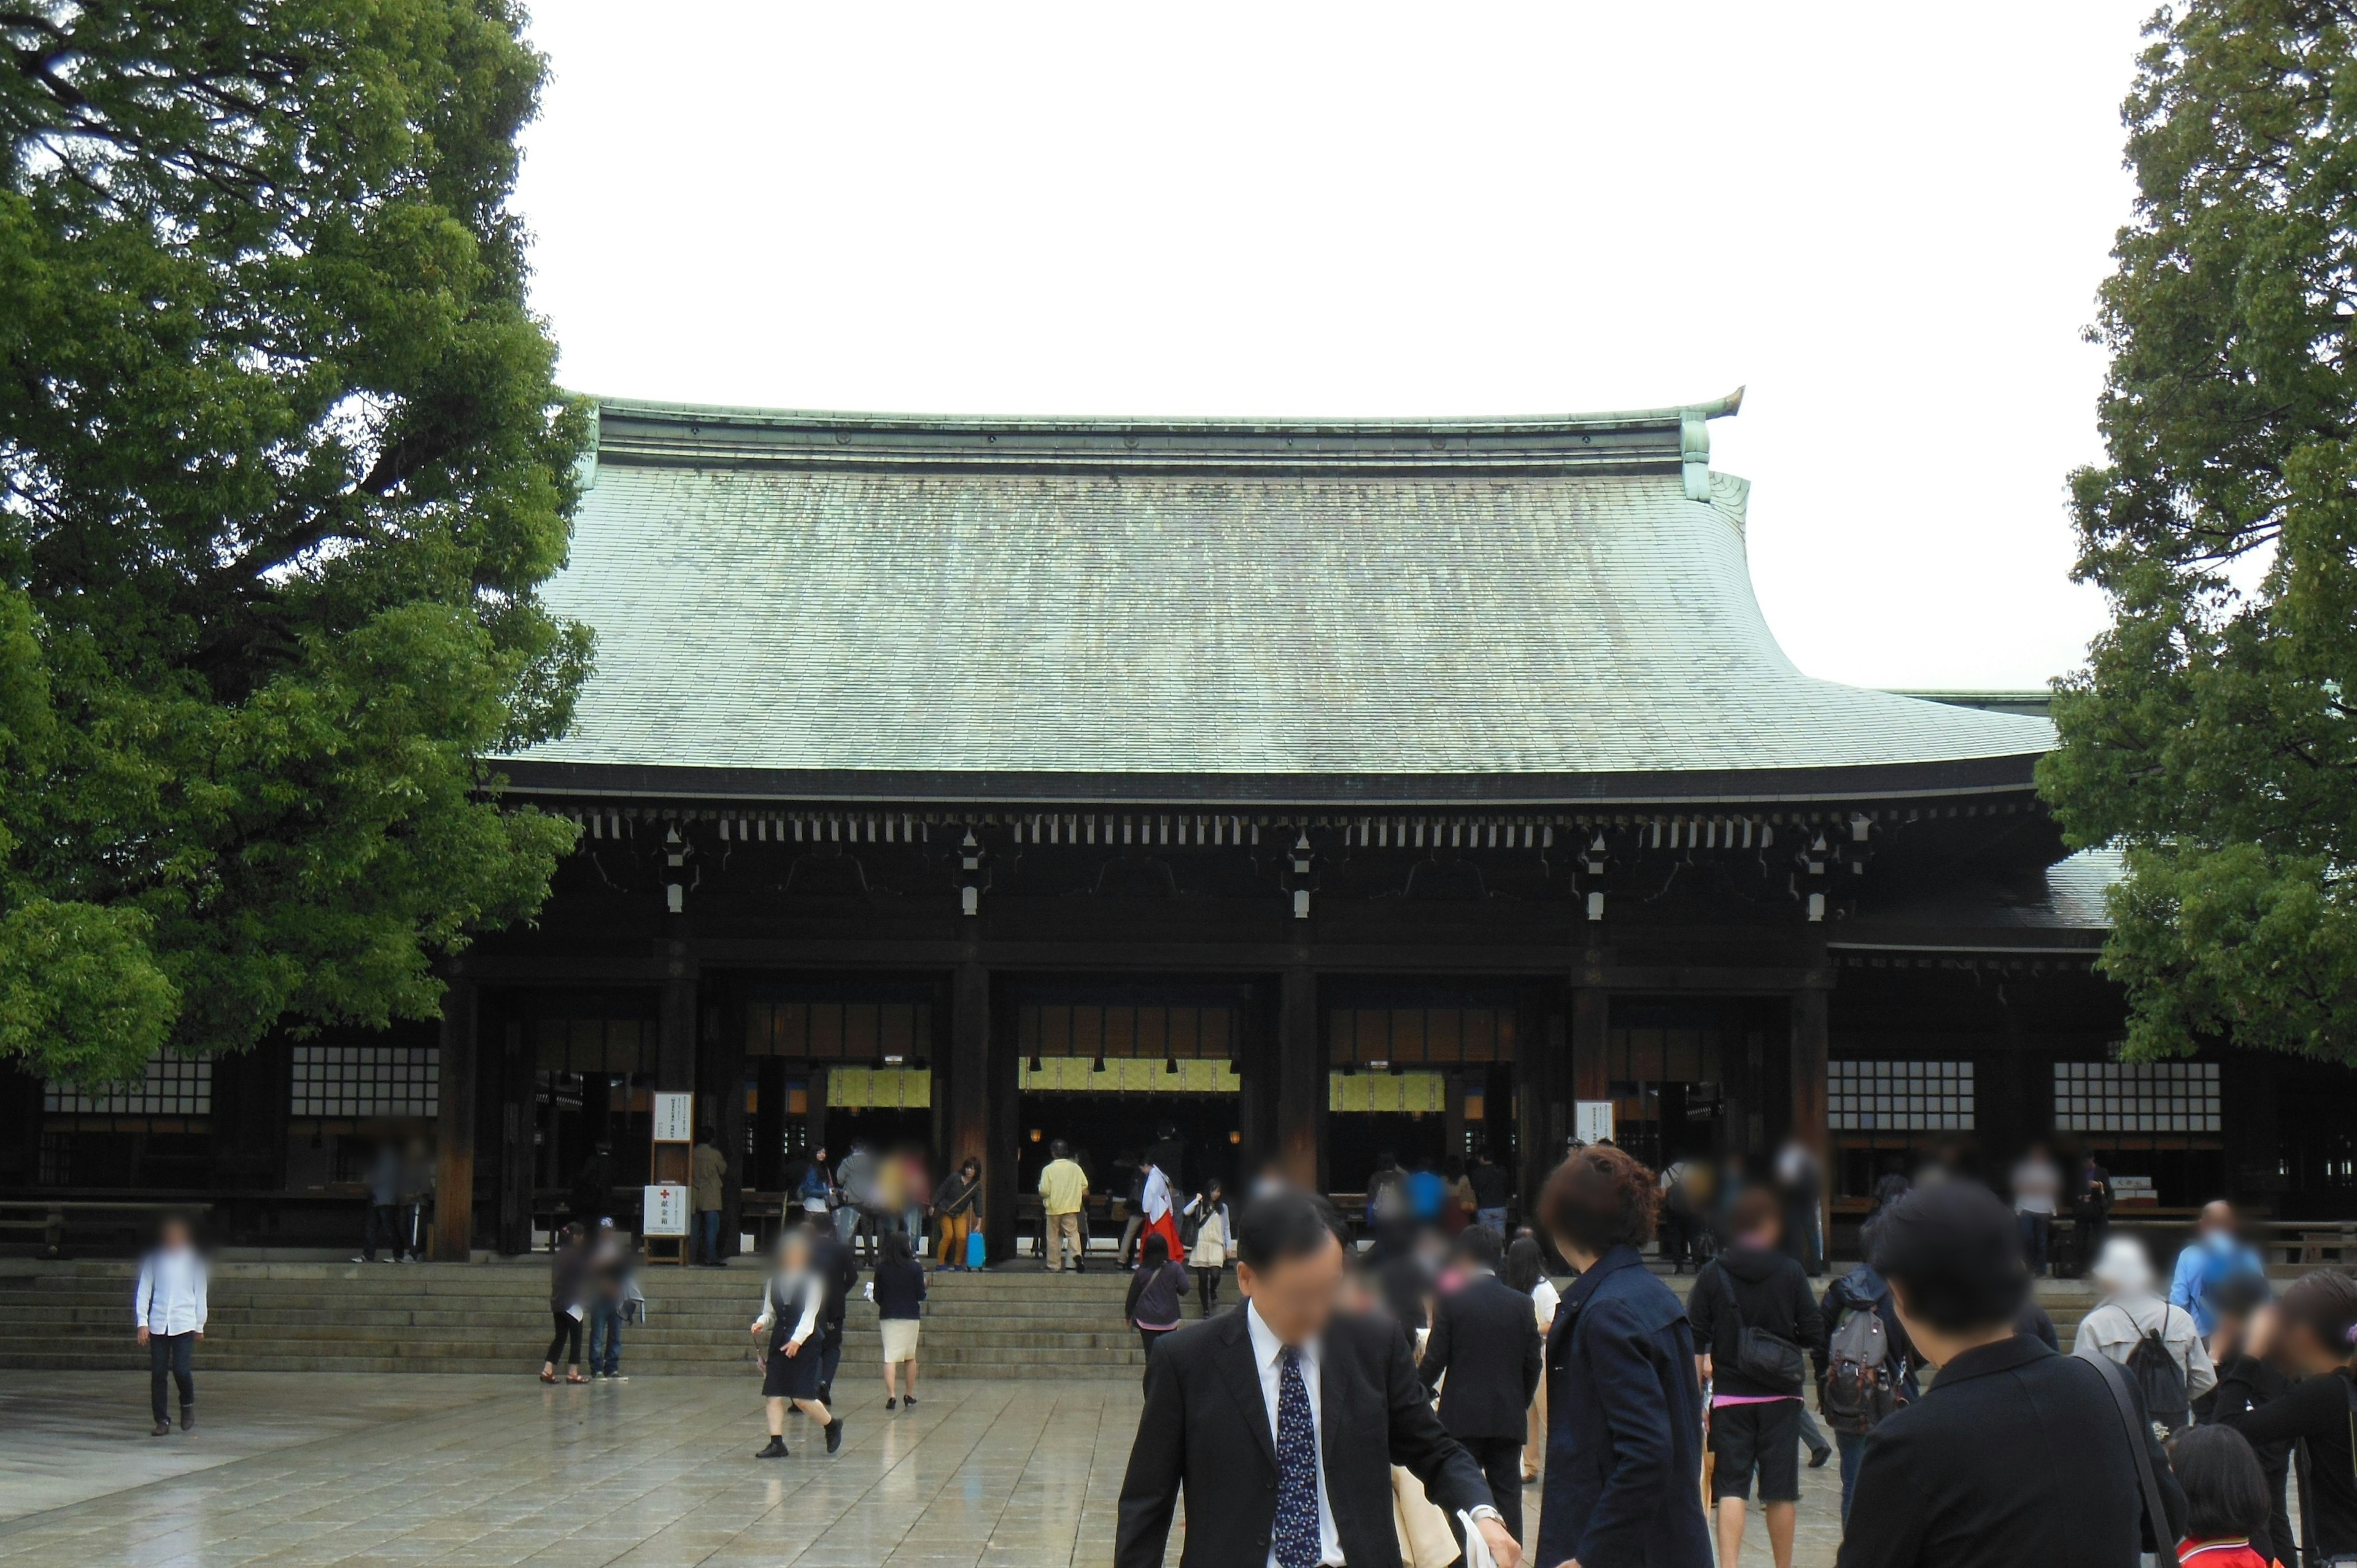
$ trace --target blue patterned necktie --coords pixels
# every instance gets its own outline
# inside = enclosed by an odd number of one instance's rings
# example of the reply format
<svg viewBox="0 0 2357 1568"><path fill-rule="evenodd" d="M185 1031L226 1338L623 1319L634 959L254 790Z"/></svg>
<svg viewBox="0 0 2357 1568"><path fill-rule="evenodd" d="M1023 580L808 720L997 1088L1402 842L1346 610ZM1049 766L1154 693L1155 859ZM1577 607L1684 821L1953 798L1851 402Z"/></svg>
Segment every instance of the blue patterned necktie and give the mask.
<svg viewBox="0 0 2357 1568"><path fill-rule="evenodd" d="M1283 1349L1278 1405L1277 1448L1279 1487L1274 1523L1275 1554L1280 1568L1314 1568L1320 1557L1318 1507L1317 1492L1317 1438L1310 1403L1297 1349L1288 1346Z"/></svg>

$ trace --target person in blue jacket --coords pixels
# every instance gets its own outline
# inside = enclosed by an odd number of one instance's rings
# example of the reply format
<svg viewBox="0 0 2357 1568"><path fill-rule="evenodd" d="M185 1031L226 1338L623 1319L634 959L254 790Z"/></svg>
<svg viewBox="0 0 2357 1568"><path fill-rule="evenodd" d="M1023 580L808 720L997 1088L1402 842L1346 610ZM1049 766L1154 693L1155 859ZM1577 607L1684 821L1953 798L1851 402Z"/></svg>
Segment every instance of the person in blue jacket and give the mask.
<svg viewBox="0 0 2357 1568"><path fill-rule="evenodd" d="M2188 1310L2199 1333L2207 1337L2216 1329L2221 1313L2215 1296L2229 1281L2254 1282L2260 1299L2269 1294L2265 1264L2258 1252L2241 1238L2238 1218L2229 1200L2218 1199L2206 1204L2199 1216L2195 1239L2181 1250L2177 1259L2168 1298L2171 1304Z"/></svg>
<svg viewBox="0 0 2357 1568"><path fill-rule="evenodd" d="M1713 1548L1701 1501L1702 1402L1693 1336L1681 1302L1645 1265L1639 1251L1652 1236L1660 1193L1654 1175L1620 1148L1599 1144L1575 1151L1548 1178L1537 1209L1544 1224L1579 1274L1564 1294L1547 1344L1549 1430L1538 1542L1529 1561L1551 1568L1571 1562L1595 1568L1711 1568Z"/></svg>

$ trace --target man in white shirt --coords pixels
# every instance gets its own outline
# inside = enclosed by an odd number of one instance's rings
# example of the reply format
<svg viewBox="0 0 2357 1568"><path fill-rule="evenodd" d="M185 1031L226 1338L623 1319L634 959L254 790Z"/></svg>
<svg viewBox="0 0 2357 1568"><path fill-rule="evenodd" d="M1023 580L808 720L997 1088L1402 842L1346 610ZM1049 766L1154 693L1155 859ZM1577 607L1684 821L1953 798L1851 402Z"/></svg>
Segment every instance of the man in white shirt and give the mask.
<svg viewBox="0 0 2357 1568"><path fill-rule="evenodd" d="M193 1247L187 1224L172 1219L160 1227L158 1246L143 1261L134 1297L138 1342L149 1349L151 1360L151 1404L155 1423L151 1436L170 1434L167 1399L167 1377L178 1385L180 1426L185 1433L194 1424L193 1346L203 1336L207 1316L207 1285L204 1263Z"/></svg>
<svg viewBox="0 0 2357 1568"><path fill-rule="evenodd" d="M2048 1271L2052 1222L2059 1208L2062 1181L2062 1174L2041 1144L2031 1144L2011 1172L2014 1204L2021 1231L2026 1262L2033 1276L2043 1276Z"/></svg>
<svg viewBox="0 0 2357 1568"><path fill-rule="evenodd" d="M1521 1550L1502 1523L1480 1469L1436 1416L1396 1322L1334 1313L1344 1264L1337 1219L1320 1199L1288 1190L1254 1198L1237 1219L1238 1282L1248 1305L1180 1329L1160 1341L1147 1365L1146 1403L1120 1497L1115 1568L1159 1568L1181 1491L1189 1506L1182 1568L1400 1568L1390 1471L1394 1464L1415 1474L1447 1516L1468 1515L1501 1568L1519 1568Z"/></svg>

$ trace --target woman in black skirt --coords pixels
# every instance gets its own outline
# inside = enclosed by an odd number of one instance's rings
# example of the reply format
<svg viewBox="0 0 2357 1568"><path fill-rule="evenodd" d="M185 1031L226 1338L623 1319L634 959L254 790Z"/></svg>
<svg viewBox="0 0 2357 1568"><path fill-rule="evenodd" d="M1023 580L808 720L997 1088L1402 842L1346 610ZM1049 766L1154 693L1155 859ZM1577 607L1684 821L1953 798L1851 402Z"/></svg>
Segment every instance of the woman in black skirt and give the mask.
<svg viewBox="0 0 2357 1568"><path fill-rule="evenodd" d="M821 1375L820 1344L811 1342L818 1331L825 1304L826 1278L812 1268L812 1245L808 1230L798 1226L788 1229L780 1239L777 1272L765 1287L762 1312L751 1327L755 1338L766 1340L768 1350L762 1360L770 1441L756 1458L784 1457L789 1453L782 1437L788 1402L822 1424L829 1455L840 1449L844 1422L833 1415L820 1395Z"/></svg>
<svg viewBox="0 0 2357 1568"><path fill-rule="evenodd" d="M554 1332L539 1378L544 1383L557 1382L556 1369L561 1362L569 1366L564 1381L576 1385L587 1382L580 1370L584 1313L583 1289L590 1255L583 1226L571 1222L562 1231L562 1244L552 1258L551 1305Z"/></svg>

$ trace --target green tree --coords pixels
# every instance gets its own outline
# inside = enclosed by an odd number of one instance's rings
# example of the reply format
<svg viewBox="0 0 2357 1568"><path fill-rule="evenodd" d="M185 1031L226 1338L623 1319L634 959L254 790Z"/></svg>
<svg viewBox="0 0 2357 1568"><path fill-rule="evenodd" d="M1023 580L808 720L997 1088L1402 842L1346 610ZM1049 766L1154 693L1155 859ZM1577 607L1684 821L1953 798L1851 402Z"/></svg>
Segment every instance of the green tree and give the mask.
<svg viewBox="0 0 2357 1568"><path fill-rule="evenodd" d="M2121 844L2127 865L2102 965L2127 987L2133 1053L2178 1054L2206 1039L2357 1061L2357 5L2324 0L2190 0L2156 17L2124 115L2138 195L2104 290L2096 335L2113 355L2100 413L2109 461L2073 477L2081 575L2104 588L2115 614L2084 673L2058 686L2054 712L2063 744L2040 768L2040 782L2073 843Z"/></svg>
<svg viewBox="0 0 2357 1568"><path fill-rule="evenodd" d="M238 1050L274 1027L435 1015L442 991L431 964L478 930L533 915L575 830L564 820L500 805L487 756L563 731L590 651L586 631L546 614L534 593L565 557L587 416L554 390L553 344L524 304L524 235L506 203L544 70L509 0L0 0L0 1052L88 1083L124 1077L156 1049Z"/></svg>

